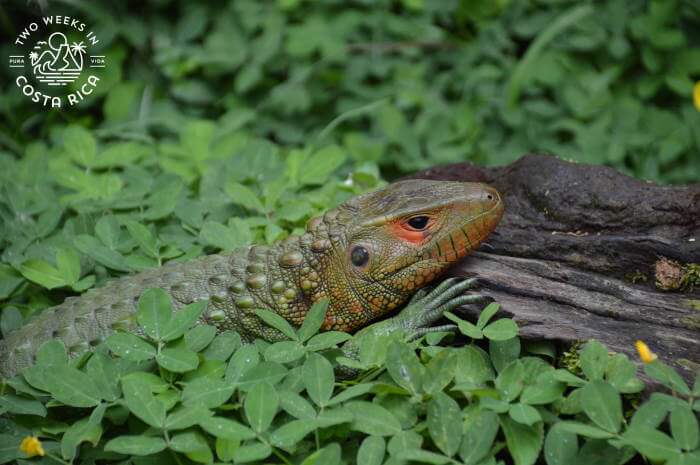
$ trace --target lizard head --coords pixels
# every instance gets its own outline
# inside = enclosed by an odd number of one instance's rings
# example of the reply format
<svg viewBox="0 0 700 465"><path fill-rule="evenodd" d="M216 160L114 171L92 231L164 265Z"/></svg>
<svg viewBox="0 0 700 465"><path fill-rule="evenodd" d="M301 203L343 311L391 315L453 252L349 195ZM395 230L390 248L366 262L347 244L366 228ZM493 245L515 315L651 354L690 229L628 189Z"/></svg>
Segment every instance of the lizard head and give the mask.
<svg viewBox="0 0 700 465"><path fill-rule="evenodd" d="M348 330L354 329L357 321L375 318L398 307L419 289L434 280L447 268L474 250L495 228L501 219L504 209L501 197L496 190L484 184L421 180L409 180L391 184L384 188L352 199L342 204L325 222L342 224L342 240L335 240L329 263L325 268L325 282L330 284L324 293L331 298L331 307L344 308L335 321L326 321L326 327Z"/></svg>

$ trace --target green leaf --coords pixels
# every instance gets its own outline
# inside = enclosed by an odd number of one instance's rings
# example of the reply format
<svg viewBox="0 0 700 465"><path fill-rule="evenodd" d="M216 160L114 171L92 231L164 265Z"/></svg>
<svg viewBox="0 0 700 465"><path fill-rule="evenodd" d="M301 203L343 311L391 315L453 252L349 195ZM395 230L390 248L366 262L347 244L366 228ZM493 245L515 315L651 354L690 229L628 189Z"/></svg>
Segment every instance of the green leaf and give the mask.
<svg viewBox="0 0 700 465"><path fill-rule="evenodd" d="M234 181L231 181L226 185L225 190L233 202L246 208L246 209L253 210L263 213L265 212L264 206L257 195L249 188L244 185Z"/></svg>
<svg viewBox="0 0 700 465"><path fill-rule="evenodd" d="M486 326L483 330L483 335L490 340L501 341L510 339L518 335L518 328L516 323L510 319L500 319Z"/></svg>
<svg viewBox="0 0 700 465"><path fill-rule="evenodd" d="M408 345L398 341L392 341L387 350L386 363L387 370L394 381L399 385L414 395L418 393L421 389L422 380L426 370L417 358L413 349Z"/></svg>
<svg viewBox="0 0 700 465"><path fill-rule="evenodd" d="M316 404L322 407L326 406L332 395L334 386L335 378L333 368L329 361L324 357L315 353L309 353L303 367L303 371L304 385L309 396Z"/></svg>
<svg viewBox="0 0 700 465"><path fill-rule="evenodd" d="M678 446L682 449L689 451L697 448L699 440L698 422L696 416L688 404L679 404L671 410L670 423L672 436Z"/></svg>
<svg viewBox="0 0 700 465"><path fill-rule="evenodd" d="M75 457L77 447L83 442L90 442L93 446L97 445L102 435L102 428L101 423L108 404L103 403L94 409L90 416L75 423L68 428L61 439L61 453L64 459L71 460Z"/></svg>
<svg viewBox="0 0 700 465"><path fill-rule="evenodd" d="M522 403L516 403L511 405L508 412L510 417L517 422L529 426L531 426L538 422L542 420L540 413L533 407L529 405Z"/></svg>
<svg viewBox="0 0 700 465"><path fill-rule="evenodd" d="M175 435L170 439L169 444L170 448L176 451L184 453L188 453L200 451L204 449L208 449L208 444L202 435L194 431L189 431L181 433Z"/></svg>
<svg viewBox="0 0 700 465"><path fill-rule="evenodd" d="M269 345L265 350L264 356L266 360L279 363L289 363L299 359L299 358L303 357L306 351L299 341L282 341Z"/></svg>
<svg viewBox="0 0 700 465"><path fill-rule="evenodd" d="M533 69L544 48L561 33L565 30L580 22L587 16L591 14L595 11L590 5L581 5L568 9L559 15L537 34L535 40L531 42L526 52L512 71L507 86L507 96L508 106L511 110L515 109L521 90L534 74Z"/></svg>
<svg viewBox="0 0 700 465"><path fill-rule="evenodd" d="M369 392L374 388L374 384L370 383L363 383L352 386L346 388L341 391L328 402L327 405L335 405L365 394Z"/></svg>
<svg viewBox="0 0 700 465"><path fill-rule="evenodd" d="M462 437L461 409L455 400L443 392L437 392L428 404L427 413L427 423L430 435L435 444L446 456L450 457L454 455L459 448Z"/></svg>
<svg viewBox="0 0 700 465"><path fill-rule="evenodd" d="M352 335L347 333L335 331L327 331L315 335L310 338L307 343L306 346L307 351L319 351L334 347L335 346L352 338Z"/></svg>
<svg viewBox="0 0 700 465"><path fill-rule="evenodd" d="M160 341L169 325L172 314L172 306L169 295L163 290L158 288L152 288L144 291L138 301L138 308L136 313L137 321L148 337L156 341Z"/></svg>
<svg viewBox="0 0 700 465"><path fill-rule="evenodd" d="M681 376L672 368L657 360L656 360L651 363L644 364L644 370L647 375L663 384L669 388L678 392L684 395L690 395L690 389Z"/></svg>
<svg viewBox="0 0 700 465"><path fill-rule="evenodd" d="M95 384L104 399L111 402L117 400L120 396L119 379L119 375L116 363L114 359L100 352L97 352L92 354L87 364L86 371L88 375Z"/></svg>
<svg viewBox="0 0 700 465"><path fill-rule="evenodd" d="M277 447L288 448L292 447L302 441L305 436L317 429L317 425L315 423L305 420L293 420L283 425L270 434L270 442Z"/></svg>
<svg viewBox="0 0 700 465"><path fill-rule="evenodd" d="M158 258L159 256L158 252L159 248L159 244L157 239L147 227L133 220L125 219L123 222L132 237L147 256L154 258Z"/></svg>
<svg viewBox="0 0 700 465"><path fill-rule="evenodd" d="M526 386L521 394L520 400L524 403L531 405L542 405L552 403L561 398L565 390L566 386L564 383L560 382L555 379L554 370L541 374L533 385Z"/></svg>
<svg viewBox="0 0 700 465"><path fill-rule="evenodd" d="M464 421L464 435L460 449L459 454L463 461L467 465L475 465L481 462L484 457L488 454L500 428L498 416L495 412L489 410L479 409L475 409L469 412Z"/></svg>
<svg viewBox="0 0 700 465"><path fill-rule="evenodd" d="M307 400L296 393L288 390L283 390L279 392L281 408L294 417L298 419L307 419L307 420L315 418L317 414L315 409Z"/></svg>
<svg viewBox="0 0 700 465"><path fill-rule="evenodd" d="M674 407L674 403L671 403L667 397L662 397L656 394L653 394L650 399L642 404L633 415L630 423L630 427L635 427L642 426L654 429L658 427L663 422L670 410Z"/></svg>
<svg viewBox="0 0 700 465"><path fill-rule="evenodd" d="M422 389L427 394L432 395L445 389L448 386L455 376L457 359L454 351L442 350L431 359L425 368L425 372L422 378Z"/></svg>
<svg viewBox="0 0 700 465"><path fill-rule="evenodd" d="M504 341L489 340L489 353L491 356L491 361L498 372L502 371L508 364L520 356L521 348L520 338L515 337Z"/></svg>
<svg viewBox="0 0 700 465"><path fill-rule="evenodd" d="M110 335L105 342L108 348L115 354L125 359L137 362L152 359L156 354L156 349L150 344L139 337L130 333L121 332L117 332Z"/></svg>
<svg viewBox="0 0 700 465"><path fill-rule="evenodd" d="M345 408L353 415L353 419L351 429L362 432L369 435L388 436L395 434L401 431L401 425L397 418L389 411L383 407L374 403L363 401L350 401L345 404Z"/></svg>
<svg viewBox="0 0 700 465"><path fill-rule="evenodd" d="M228 400L234 392L234 385L223 381L207 377L203 377L192 380L186 384L182 394L182 401L184 405L189 406L200 405L207 408L216 408Z"/></svg>
<svg viewBox="0 0 700 465"><path fill-rule="evenodd" d="M641 426L639 427L629 428L622 436L622 442L634 448L640 453L653 461L660 461L669 460L679 455L681 451L670 437L660 431L646 427Z"/></svg>
<svg viewBox="0 0 700 465"><path fill-rule="evenodd" d="M64 343L58 339L52 339L41 344L35 356L37 364L48 365L67 365L69 360Z"/></svg>
<svg viewBox="0 0 700 465"><path fill-rule="evenodd" d="M606 347L597 341L593 340L586 343L580 352L580 362L582 371L589 380L598 380L603 378L608 362L608 352Z"/></svg>
<svg viewBox="0 0 700 465"><path fill-rule="evenodd" d="M558 369L554 371L554 378L558 381L565 383L570 386L579 387L586 385L586 381L580 378L569 371L565 369Z"/></svg>
<svg viewBox="0 0 700 465"><path fill-rule="evenodd" d="M182 406L170 413L165 420L165 429L170 430L184 429L208 420L213 415L212 411L200 405L193 405L191 406Z"/></svg>
<svg viewBox="0 0 700 465"><path fill-rule="evenodd" d="M164 440L158 437L148 437L147 436L121 436L113 439L107 442L104 447L105 451L121 453L121 454L142 456L154 454L163 450L167 447Z"/></svg>
<svg viewBox="0 0 700 465"><path fill-rule="evenodd" d="M329 299L325 298L313 304L307 313L302 324L297 333L298 337L301 342L306 342L319 331L325 319L326 314L330 301Z"/></svg>
<svg viewBox="0 0 700 465"><path fill-rule="evenodd" d="M249 423L254 431L260 433L268 429L277 412L279 404L279 396L271 384L266 382L255 384L249 391L244 403L244 410Z"/></svg>
<svg viewBox="0 0 700 465"><path fill-rule="evenodd" d="M84 234L80 234L73 239L73 243L80 252L87 255L100 264L115 270L128 272L132 270L124 257L119 253L104 246L94 237Z"/></svg>
<svg viewBox="0 0 700 465"><path fill-rule="evenodd" d="M25 261L20 265L19 270L25 278L38 284L48 289L52 289L65 286L68 282L60 271L41 259L30 259Z"/></svg>
<svg viewBox="0 0 700 465"><path fill-rule="evenodd" d="M616 390L607 382L600 380L595 380L590 382L581 389L581 404L584 411L593 422L598 426L610 432L618 432L622 421L622 404L620 396Z"/></svg>
<svg viewBox="0 0 700 465"><path fill-rule="evenodd" d="M264 459L272 453L271 447L267 444L259 442L255 442L253 443L240 446L234 453L234 462L237 463L252 462Z"/></svg>
<svg viewBox="0 0 700 465"><path fill-rule="evenodd" d="M538 457L542 446L543 438L543 428L541 423L536 426L529 426L523 425L515 421L508 417L501 417L501 424L506 440L509 452L514 461L515 465L530 465L534 464Z"/></svg>
<svg viewBox="0 0 700 465"><path fill-rule="evenodd" d="M45 385L55 399L66 405L77 407L90 407L98 405L102 399L102 395L97 386L88 375L81 371L66 365L45 365L43 372L43 378Z"/></svg>
<svg viewBox="0 0 700 465"><path fill-rule="evenodd" d="M151 391L151 387L141 378L131 375L122 378L121 383L125 403L131 413L149 425L158 428L163 428L165 424L166 412L165 404L154 396Z"/></svg>
<svg viewBox="0 0 700 465"><path fill-rule="evenodd" d="M279 315L269 310L261 309L255 309L255 314L269 326L279 331L292 340L298 340L296 332L289 322Z"/></svg>
<svg viewBox="0 0 700 465"><path fill-rule="evenodd" d="M62 135L64 148L66 152L72 160L85 167L91 167L95 160L96 154L96 142L89 130L77 125L71 125L64 130Z"/></svg>
<svg viewBox="0 0 700 465"><path fill-rule="evenodd" d="M641 391L644 387L644 383L636 376L637 372L637 367L623 354L613 354L609 358L605 376L608 382L620 393L635 393Z"/></svg>
<svg viewBox="0 0 700 465"><path fill-rule="evenodd" d="M503 399L509 402L515 400L523 389L525 373L523 365L520 360L516 360L510 363L497 377L495 383L496 387L502 394Z"/></svg>
<svg viewBox="0 0 700 465"><path fill-rule="evenodd" d="M23 438L19 433L7 434L0 433L0 464L8 463L12 462L16 459L25 458L26 454L21 451L19 447Z"/></svg>
<svg viewBox="0 0 700 465"><path fill-rule="evenodd" d="M320 411L317 417L313 422L320 428L324 428L353 421L353 415L347 409L339 408L334 409L328 409Z"/></svg>
<svg viewBox="0 0 700 465"><path fill-rule="evenodd" d="M500 308L499 304L495 302L491 302L482 310L479 316L476 326L479 330L483 330L490 319L497 313Z"/></svg>
<svg viewBox="0 0 700 465"><path fill-rule="evenodd" d="M239 221L231 221L235 227L228 227L219 223L211 221L207 221L203 225L200 231L200 237L206 245L211 245L226 251L231 251L249 244L251 237L250 230L246 223Z"/></svg>
<svg viewBox="0 0 700 465"><path fill-rule="evenodd" d="M258 364L245 371L241 376L239 383L241 389L246 390L258 383L267 382L274 385L284 378L288 371L284 366L278 363L265 361Z"/></svg>
<svg viewBox="0 0 700 465"><path fill-rule="evenodd" d="M163 330L162 341L171 341L180 337L197 322L209 303L205 300L201 300L192 303L174 312L171 319L168 321ZM204 348L208 343L200 348L192 346L192 340L190 340L187 347L196 352ZM206 332L207 337L210 335L214 337L215 330L207 329L197 331Z"/></svg>
<svg viewBox="0 0 700 465"><path fill-rule="evenodd" d="M19 310L16 307L8 306L3 308L0 314L0 329L2 336L6 338L10 332L20 328L23 324L23 317ZM3 269L0 265L0 288L6 278L2 273ZM0 299L3 299L10 294L3 296L0 292Z"/></svg>
<svg viewBox="0 0 700 465"><path fill-rule="evenodd" d="M229 361L225 374L225 379L230 382L238 382L244 373L256 365L260 362L260 355L257 346L251 344L247 344L240 347L233 355Z"/></svg>
<svg viewBox="0 0 700 465"><path fill-rule="evenodd" d="M482 331L473 324L469 322L458 317L450 312L445 312L444 316L448 319L452 321L457 324L459 331L463 334L473 339L482 339L483 335Z"/></svg>
<svg viewBox="0 0 700 465"><path fill-rule="evenodd" d="M156 359L158 365L172 372L182 373L196 369L199 364L199 359L196 353L185 348L164 348L157 354Z"/></svg>
<svg viewBox="0 0 700 465"><path fill-rule="evenodd" d="M482 397L479 403L479 406L497 413L505 413L509 411L510 405L508 402L490 397Z"/></svg>
<svg viewBox="0 0 700 465"><path fill-rule="evenodd" d="M115 251L119 245L120 239L120 225L114 215L106 215L98 220L95 226L95 233L105 246Z"/></svg>
<svg viewBox="0 0 700 465"><path fill-rule="evenodd" d="M229 440L225 439L217 438L215 442L216 453L221 461L232 461L236 451L240 446L241 441L237 440Z"/></svg>
<svg viewBox="0 0 700 465"><path fill-rule="evenodd" d="M494 379L494 374L489 362L488 357L483 351L473 346L466 346L455 352L455 383L458 385L464 384L472 387L483 386L486 382Z"/></svg>
<svg viewBox="0 0 700 465"><path fill-rule="evenodd" d="M544 449L544 455L547 465L568 465L575 462L576 457L578 453L578 440L576 434L556 427L556 425L551 427L545 438Z"/></svg>
<svg viewBox="0 0 700 465"><path fill-rule="evenodd" d="M337 145L328 145L314 153L304 161L304 167L299 173L299 183L303 185L320 185L326 182L329 177L338 167L344 163L346 157L342 150Z"/></svg>
<svg viewBox="0 0 700 465"><path fill-rule="evenodd" d="M216 336L217 330L214 326L204 325L197 325L188 330L189 325L189 321L194 315L183 314L179 321L178 328L174 328L177 326L173 323L167 336L169 340L177 339L185 331L184 341L187 348L195 352L199 352L205 349L213 340ZM176 313L174 320L178 320Z"/></svg>
<svg viewBox="0 0 700 465"><path fill-rule="evenodd" d="M387 449L391 456L397 456L402 450L417 449L421 449L423 442L423 436L414 431L408 430L406 431L402 431L394 435L388 442Z"/></svg>
<svg viewBox="0 0 700 465"><path fill-rule="evenodd" d="M78 254L74 250L61 248L56 252L56 262L58 271L68 285L74 285L80 278L80 262Z"/></svg>
<svg viewBox="0 0 700 465"><path fill-rule="evenodd" d="M362 442L357 453L356 463L367 465L382 465L385 456L386 446L385 440L381 437L375 436L367 436Z"/></svg>
<svg viewBox="0 0 700 465"><path fill-rule="evenodd" d="M237 350L242 344L241 337L237 332L231 331L225 331L218 334L202 353L205 359L211 361L217 360L218 361L224 362L229 359L233 352Z"/></svg>
<svg viewBox="0 0 700 465"><path fill-rule="evenodd" d="M22 397L10 393L0 396L0 409L4 409L4 411L20 415L34 415L42 417L46 417L46 409L42 403L36 400Z"/></svg>
<svg viewBox="0 0 700 465"><path fill-rule="evenodd" d="M13 293L24 280L20 274L12 267L8 265L0 264L0 299L4 300L11 296ZM10 314L10 309L15 307L5 307L0 315L0 328L5 336L10 330L17 329L21 324L21 314L15 309ZM19 326L7 326L11 323L15 325L19 322ZM12 319L7 319L11 316L12 314ZM15 317L19 315L19 320Z"/></svg>
<svg viewBox="0 0 700 465"><path fill-rule="evenodd" d="M571 421L564 421L556 423L556 427L568 432L589 438L600 439L605 439L614 437L614 434L599 428L587 424Z"/></svg>
<svg viewBox="0 0 700 465"><path fill-rule="evenodd" d="M245 440L254 438L257 435L251 429L231 419L219 417L209 417L199 421L199 425L210 434L218 438L233 440Z"/></svg>
<svg viewBox="0 0 700 465"><path fill-rule="evenodd" d="M395 457L399 460L433 464L438 465L449 463L451 462L450 458L433 452L419 449L406 449L399 452Z"/></svg>

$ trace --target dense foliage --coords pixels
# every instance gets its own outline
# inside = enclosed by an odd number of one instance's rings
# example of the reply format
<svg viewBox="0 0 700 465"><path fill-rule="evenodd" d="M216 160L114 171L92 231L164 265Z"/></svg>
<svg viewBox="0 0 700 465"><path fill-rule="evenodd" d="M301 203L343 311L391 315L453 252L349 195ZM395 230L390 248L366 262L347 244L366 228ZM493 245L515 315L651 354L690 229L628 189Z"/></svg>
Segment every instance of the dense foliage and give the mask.
<svg viewBox="0 0 700 465"><path fill-rule="evenodd" d="M23 155L32 141L56 137L55 131L69 120L94 129L103 137L154 142L153 136L177 136L185 122L193 117L216 120L221 130L267 138L286 146L303 147L316 140L322 128L339 115L355 109L329 136L355 159L379 163L390 176L433 165L466 160L492 164L510 162L528 151L548 152L582 162L610 164L640 177L675 182L700 179L700 114L692 105L693 83L700 78L700 6L693 0L523 1L459 0L441 1L405 0L320 1L284 0L265 2L254 0L195 2L161 0L150 2L44 2L44 13L79 16L95 31L108 62L95 94L70 111L47 110L23 97L12 79L2 78L0 144L15 157ZM37 4L3 4L1 26L10 39L38 12ZM3 56L11 53L11 41L2 41ZM219 147L222 155L234 154L237 147Z"/></svg>
<svg viewBox="0 0 700 465"><path fill-rule="evenodd" d="M509 455L516 465L533 464L541 454L548 465L628 462L638 452L654 461L677 465L691 465L700 461L700 443L695 410L700 410L700 376L691 390L675 371L655 360L645 366L646 373L669 388L675 395L656 393L632 414L623 410L622 396L643 390L633 363L594 341L582 347L577 375L564 369L556 369L546 361L547 346L523 352L513 321L505 319L489 322L499 308L495 303L485 308L475 325L451 315L463 334L475 340L488 339L487 352L474 343L460 348L435 345L448 335L434 332L421 343L406 343L400 333L361 340L358 359L350 364L363 367L365 375L351 382L337 383L328 354L349 335L335 332L316 333L324 320L327 303L315 304L298 330L273 312L259 311L265 321L289 337L288 341L242 345L238 334L231 332L216 334L215 328L203 325L192 326L206 305L200 301L172 314L168 296L157 288L143 293L136 316L144 336L115 332L89 356L70 362L60 341L43 344L36 364L7 384L16 394L0 395L0 409L12 414L3 424L7 433L0 433L0 464L38 452L46 463L102 463L169 464L226 462L336 465L351 462L366 465L418 463L497 464L496 456ZM26 439L39 431L44 440L30 448Z"/></svg>
<svg viewBox="0 0 700 465"><path fill-rule="evenodd" d="M523 2L489 1L318 2L241 0L204 3L160 0L152 2L48 2L44 13L80 16L95 30L108 63L95 94L76 107L59 111L42 108L21 94L3 67L0 132L0 328L5 335L43 309L119 275L257 242L272 242L302 228L306 220L349 197L406 172L447 162L507 163L527 151L547 151L579 161L610 164L641 177L673 182L699 179L700 115L691 102L693 81L700 76L700 10L690 1ZM332 374L333 347L347 335L315 336L321 306L301 329L281 328L291 341L242 347L236 335L190 327L200 305L175 318L157 290L142 301L139 318L145 337L117 333L90 358L67 362L64 347L51 342L42 349L37 367L1 387L0 399L0 462L26 457L17 447L23 439L36 434L48 455L73 463L179 463L218 461L265 463L441 463L492 464L504 459L520 464L622 463L638 452L658 463L689 464L698 459L698 381L692 389L659 361L645 365L647 374L669 388L672 395L657 393L640 406L636 395L643 387L631 362L592 341L563 369L553 346L520 344L510 319L493 320L497 306L488 307L478 322L458 321L465 347L454 347L452 336L438 333L409 344L399 338L367 342L353 366L364 370L358 381L335 382ZM39 10L37 4L0 4L0 24L9 38ZM170 321L168 328L152 328L153 314ZM6 56L11 42L2 40L0 48ZM31 462L57 463L48 456Z"/></svg>

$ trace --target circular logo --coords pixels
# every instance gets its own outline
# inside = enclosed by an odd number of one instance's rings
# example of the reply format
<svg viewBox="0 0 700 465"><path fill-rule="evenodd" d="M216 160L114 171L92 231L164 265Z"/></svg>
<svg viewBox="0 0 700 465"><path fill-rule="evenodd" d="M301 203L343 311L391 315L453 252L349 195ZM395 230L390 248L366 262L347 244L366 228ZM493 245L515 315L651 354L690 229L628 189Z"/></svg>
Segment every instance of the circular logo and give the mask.
<svg viewBox="0 0 700 465"><path fill-rule="evenodd" d="M16 49L9 57L9 67L20 72L15 81L20 91L34 102L46 107L57 108L76 105L93 92L100 79L91 69L106 67L105 55L93 54L91 50L100 41L91 30L86 32L86 26L82 21L68 16L45 16L39 21L30 23L18 34L14 42Z"/></svg>

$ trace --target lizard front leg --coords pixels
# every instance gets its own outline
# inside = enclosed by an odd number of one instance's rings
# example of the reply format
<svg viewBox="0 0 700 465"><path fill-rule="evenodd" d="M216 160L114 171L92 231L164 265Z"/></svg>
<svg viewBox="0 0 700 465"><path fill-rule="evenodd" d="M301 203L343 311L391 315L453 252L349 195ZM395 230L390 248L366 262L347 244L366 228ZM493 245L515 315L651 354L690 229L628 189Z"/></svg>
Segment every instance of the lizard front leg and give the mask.
<svg viewBox="0 0 700 465"><path fill-rule="evenodd" d="M413 340L430 332L455 330L455 325L430 326L443 316L445 312L451 311L464 304L482 301L485 297L478 294L464 295L464 292L475 287L477 280L473 278L460 281L459 278L449 278L433 289L429 291L422 289L416 293L405 307L395 316L370 325L359 331L341 347L343 356L353 359L358 359L360 344L363 338L379 335L386 335L399 331L403 332L407 340ZM356 370L345 367L338 369L338 374L343 377L349 377L357 374Z"/></svg>

